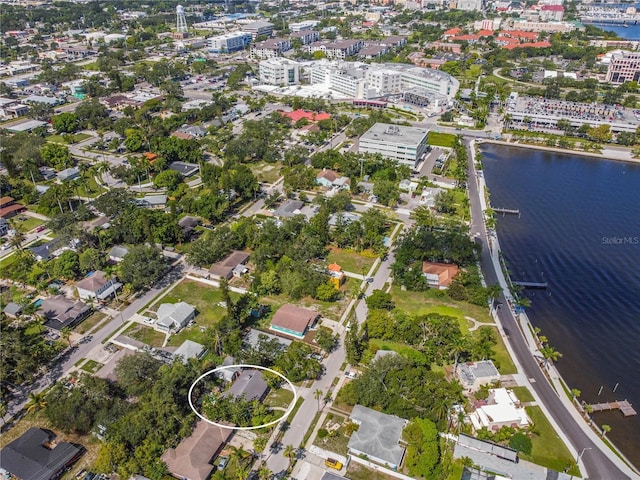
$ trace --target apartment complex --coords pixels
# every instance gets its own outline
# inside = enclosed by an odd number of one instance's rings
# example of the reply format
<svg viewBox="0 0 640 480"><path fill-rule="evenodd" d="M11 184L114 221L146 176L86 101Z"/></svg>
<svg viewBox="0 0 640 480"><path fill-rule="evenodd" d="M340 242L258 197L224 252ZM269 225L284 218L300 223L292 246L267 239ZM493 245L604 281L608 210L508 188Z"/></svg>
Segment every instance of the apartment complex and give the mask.
<svg viewBox="0 0 640 480"><path fill-rule="evenodd" d="M250 44L252 38L251 34L243 32L233 32L209 38L208 41L208 51L211 53L228 53L243 50Z"/></svg>
<svg viewBox="0 0 640 480"><path fill-rule="evenodd" d="M359 139L359 153L378 153L385 157L399 162L408 165L413 168L420 162L427 151L427 145L428 129L424 128L403 126L381 123L376 123Z"/></svg>
<svg viewBox="0 0 640 480"><path fill-rule="evenodd" d="M259 75L260 81L266 84L279 86L286 85L293 85L299 83L300 77L300 64L292 60L281 58L273 58L261 61L259 65Z"/></svg>
<svg viewBox="0 0 640 480"><path fill-rule="evenodd" d="M628 81L640 81L640 52L619 51L612 54L605 79L607 82L618 85Z"/></svg>
<svg viewBox="0 0 640 480"><path fill-rule="evenodd" d="M283 52L290 50L292 45L290 39L280 38L274 38L256 43L251 46L251 57L258 58L267 59L281 56Z"/></svg>
<svg viewBox="0 0 640 480"><path fill-rule="evenodd" d="M308 20L303 22L295 23L290 23L289 26L291 32L296 33L294 32L310 31L315 29L320 22L315 20Z"/></svg>

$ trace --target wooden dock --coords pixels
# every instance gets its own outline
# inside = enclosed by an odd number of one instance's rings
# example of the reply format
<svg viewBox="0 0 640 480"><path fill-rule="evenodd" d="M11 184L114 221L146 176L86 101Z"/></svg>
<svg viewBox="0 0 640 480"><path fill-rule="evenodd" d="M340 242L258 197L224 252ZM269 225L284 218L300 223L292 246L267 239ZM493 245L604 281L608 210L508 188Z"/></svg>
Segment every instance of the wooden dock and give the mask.
<svg viewBox="0 0 640 480"><path fill-rule="evenodd" d="M526 288L533 289L545 289L549 286L547 282L539 282L517 281L512 281L512 284Z"/></svg>
<svg viewBox="0 0 640 480"><path fill-rule="evenodd" d="M514 214L520 216L520 210L518 209L497 208L496 208L493 208L493 211L497 213L508 214Z"/></svg>
<svg viewBox="0 0 640 480"><path fill-rule="evenodd" d="M638 413L633 409L631 404L626 400L623 401L619 401L609 402L604 403L592 404L591 407L593 412L606 411L614 410L618 409L622 412L625 417L629 416L633 416Z"/></svg>

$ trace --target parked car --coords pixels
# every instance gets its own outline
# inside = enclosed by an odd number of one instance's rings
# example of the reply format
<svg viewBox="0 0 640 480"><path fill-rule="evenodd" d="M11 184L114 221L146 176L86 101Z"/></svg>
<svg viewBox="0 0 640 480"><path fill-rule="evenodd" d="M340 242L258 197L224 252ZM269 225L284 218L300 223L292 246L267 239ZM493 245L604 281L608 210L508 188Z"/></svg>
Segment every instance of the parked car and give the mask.
<svg viewBox="0 0 640 480"><path fill-rule="evenodd" d="M37 227L36 232L38 233L42 232L47 229L46 228L44 225L40 225L42 226Z"/></svg>

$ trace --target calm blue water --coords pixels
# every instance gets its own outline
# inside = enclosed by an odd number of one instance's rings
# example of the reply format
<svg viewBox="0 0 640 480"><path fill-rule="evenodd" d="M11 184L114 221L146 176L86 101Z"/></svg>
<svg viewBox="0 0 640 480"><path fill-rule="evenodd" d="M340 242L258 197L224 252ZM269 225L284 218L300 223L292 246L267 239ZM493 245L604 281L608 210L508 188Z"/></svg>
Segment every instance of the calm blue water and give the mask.
<svg viewBox="0 0 640 480"><path fill-rule="evenodd" d="M631 25L626 28L622 26L616 26L601 24L593 24L597 27L603 30L615 32L619 36L624 39L629 40L640 40L640 25Z"/></svg>
<svg viewBox="0 0 640 480"><path fill-rule="evenodd" d="M498 232L502 249L513 279L549 282L548 291L527 291L533 305L528 311L530 319L549 339L551 345L565 355L556 364L570 388L578 388L582 393L582 399L590 403L628 399L640 414L640 165L496 145L482 147L485 174L494 207L519 208L522 216L498 216ZM609 436L629 459L640 467L640 416L623 418L620 412L593 414L595 422L612 426Z"/></svg>

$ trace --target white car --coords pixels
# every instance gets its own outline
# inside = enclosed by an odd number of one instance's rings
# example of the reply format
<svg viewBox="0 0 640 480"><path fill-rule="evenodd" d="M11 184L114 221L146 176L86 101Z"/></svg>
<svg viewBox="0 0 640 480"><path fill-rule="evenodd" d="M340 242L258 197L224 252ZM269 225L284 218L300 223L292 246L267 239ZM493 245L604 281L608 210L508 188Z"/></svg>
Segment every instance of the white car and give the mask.
<svg viewBox="0 0 640 480"><path fill-rule="evenodd" d="M4 251L10 249L11 247L8 243L4 243L0 248L0 250Z"/></svg>

